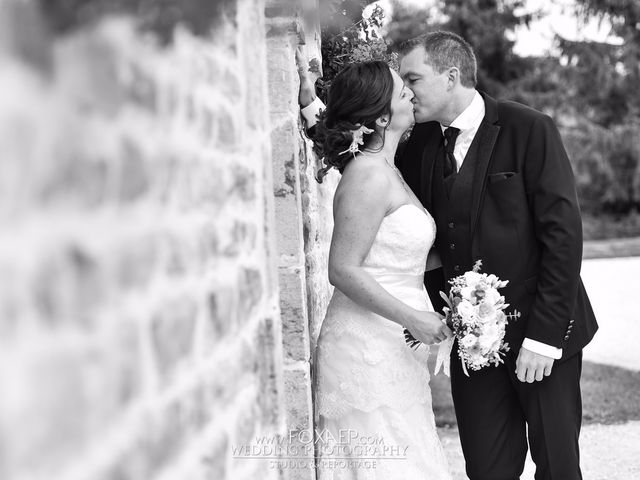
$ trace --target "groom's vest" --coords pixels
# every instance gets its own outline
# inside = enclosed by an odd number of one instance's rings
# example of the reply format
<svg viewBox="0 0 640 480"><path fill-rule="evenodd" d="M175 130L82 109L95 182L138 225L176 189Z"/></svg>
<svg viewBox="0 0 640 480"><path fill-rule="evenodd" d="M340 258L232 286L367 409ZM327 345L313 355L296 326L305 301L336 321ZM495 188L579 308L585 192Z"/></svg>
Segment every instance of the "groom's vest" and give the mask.
<svg viewBox="0 0 640 480"><path fill-rule="evenodd" d="M477 164L476 159L478 148L477 134L469 149L459 172L444 178L444 165L445 159L443 146L438 150L434 167L432 187L432 211L437 227L436 246L442 260L445 276L447 280L468 271L473 267L471 237L471 208L473 181Z"/></svg>

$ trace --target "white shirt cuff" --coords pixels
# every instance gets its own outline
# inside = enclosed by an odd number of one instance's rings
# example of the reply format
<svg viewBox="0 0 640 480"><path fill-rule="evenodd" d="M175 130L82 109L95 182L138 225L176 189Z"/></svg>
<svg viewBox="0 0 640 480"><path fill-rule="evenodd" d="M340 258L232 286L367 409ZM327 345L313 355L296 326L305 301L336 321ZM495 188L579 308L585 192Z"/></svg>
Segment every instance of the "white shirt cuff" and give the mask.
<svg viewBox="0 0 640 480"><path fill-rule="evenodd" d="M522 347L535 353L552 358L557 360L562 357L563 349L555 347L527 338L525 338L523 342Z"/></svg>
<svg viewBox="0 0 640 480"><path fill-rule="evenodd" d="M307 128L312 128L317 122L317 116L325 107L324 103L317 97L316 97L311 104L301 109L301 113L307 125Z"/></svg>

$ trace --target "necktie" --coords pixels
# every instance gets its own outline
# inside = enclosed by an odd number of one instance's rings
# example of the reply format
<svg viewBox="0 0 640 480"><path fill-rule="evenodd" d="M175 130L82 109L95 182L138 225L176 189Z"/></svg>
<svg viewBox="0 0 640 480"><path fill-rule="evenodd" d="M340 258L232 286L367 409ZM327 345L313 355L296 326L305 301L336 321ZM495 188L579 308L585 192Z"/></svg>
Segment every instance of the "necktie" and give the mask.
<svg viewBox="0 0 640 480"><path fill-rule="evenodd" d="M460 131L458 128L452 127L448 127L444 132L445 157L444 174L445 177L457 172L457 166L454 154L455 141Z"/></svg>

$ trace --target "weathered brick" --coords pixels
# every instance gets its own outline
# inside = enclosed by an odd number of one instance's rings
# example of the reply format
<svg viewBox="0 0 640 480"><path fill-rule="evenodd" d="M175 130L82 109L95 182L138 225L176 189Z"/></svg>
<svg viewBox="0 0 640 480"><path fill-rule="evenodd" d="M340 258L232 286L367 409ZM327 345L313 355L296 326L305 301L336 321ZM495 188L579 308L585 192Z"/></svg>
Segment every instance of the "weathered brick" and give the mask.
<svg viewBox="0 0 640 480"><path fill-rule="evenodd" d="M2 358L3 368L11 367L11 376L3 372L3 401L0 416L4 431L13 433L8 441L3 444L3 458L15 473L20 472L28 479L44 471L57 471L70 455L77 454L89 440L90 430L89 416L92 410L99 409L102 405L92 404L84 386L88 357L86 347L76 342L63 348L51 346L28 357L22 356L14 359Z"/></svg>
<svg viewBox="0 0 640 480"><path fill-rule="evenodd" d="M50 206L55 203L62 204L71 204L85 209L96 208L107 200L109 193L109 186L111 182L113 171L104 158L79 157L80 152L75 152L70 149L66 153L66 158L59 158L55 169L48 178L39 179L37 187L40 201L44 205Z"/></svg>
<svg viewBox="0 0 640 480"><path fill-rule="evenodd" d="M239 294L239 317L241 321L248 319L252 312L261 302L263 293L263 279L260 271L253 268L241 268L239 273L237 287Z"/></svg>
<svg viewBox="0 0 640 480"><path fill-rule="evenodd" d="M296 194L299 192L299 183L298 160L299 146L290 140L296 137L298 130L292 118L283 117L286 119L273 129L271 134L273 166L273 178L275 189L274 193L278 197L283 197L287 195Z"/></svg>
<svg viewBox="0 0 640 480"><path fill-rule="evenodd" d="M259 402L263 401L257 397L252 403L247 402L248 398L243 398L244 407L238 411L236 418L234 420L234 426L233 437L235 445L245 445L250 443L255 437L258 425L263 418L260 411L260 407Z"/></svg>
<svg viewBox="0 0 640 480"><path fill-rule="evenodd" d="M50 326L73 322L79 327L84 328L91 326L95 323L93 312L105 294L106 284L106 279L95 257L80 245L69 245L64 248L52 253L43 260L34 278L33 289L35 305L38 311Z"/></svg>
<svg viewBox="0 0 640 480"><path fill-rule="evenodd" d="M302 225L298 223L300 211L297 201L295 197L285 198L276 197L275 201L276 219L276 229L279 254L286 257L288 260L287 264L292 264L299 265L302 260L302 251L303 247L302 236Z"/></svg>
<svg viewBox="0 0 640 480"><path fill-rule="evenodd" d="M50 73L53 62L52 44L49 31L45 26L44 20L38 11L38 7L34 2L4 1L0 10L0 28L2 32L0 40L5 48L11 48L13 54L45 73Z"/></svg>
<svg viewBox="0 0 640 480"><path fill-rule="evenodd" d="M312 408L311 393L309 388L310 378L308 368L298 368L291 370L285 370L285 385L287 425L288 434L287 437L291 439L291 447L297 449L302 452L309 448L310 435L314 428ZM290 480L315 480L315 471L300 466L296 467L294 463L294 467L289 469L288 474Z"/></svg>
<svg viewBox="0 0 640 480"><path fill-rule="evenodd" d="M211 326L211 333L212 341L217 341L225 336L230 332L235 330L236 325L239 323L237 317L239 300L238 295L238 291L234 285L230 284L222 286L216 288L216 290L208 294L207 303L209 312L208 319Z"/></svg>
<svg viewBox="0 0 640 480"><path fill-rule="evenodd" d="M151 319L150 332L154 347L156 360L160 373L165 378L170 375L177 364L188 357L193 352L194 331L197 312L197 307L194 297L184 296L166 300L159 304Z"/></svg>
<svg viewBox="0 0 640 480"><path fill-rule="evenodd" d="M285 267L280 269L279 279L280 291L280 306L283 328L283 342L285 358L290 361L308 361L310 356L308 329L306 323L307 319L306 304L306 283L304 273L300 268Z"/></svg>
<svg viewBox="0 0 640 480"><path fill-rule="evenodd" d="M186 439L186 434L179 405L174 403L159 411L149 412L144 419L145 428L140 431L139 448L132 462L140 471L147 473L143 478L152 478L154 474L163 469L180 451Z"/></svg>
<svg viewBox="0 0 640 480"><path fill-rule="evenodd" d="M57 56L58 64L56 70L56 75L70 101L85 115L94 115L102 117L111 118L118 113L123 103L127 98L120 80L118 46L108 38L109 33L102 31L94 35L87 30L67 39L65 56Z"/></svg>
<svg viewBox="0 0 640 480"><path fill-rule="evenodd" d="M203 479L219 479L230 478L226 476L227 469L227 460L230 448L228 436L226 432L220 432L216 437L210 447L205 450L207 450L201 461L204 472Z"/></svg>
<svg viewBox="0 0 640 480"><path fill-rule="evenodd" d="M237 257L242 251L252 250L256 245L257 230L253 224L237 220L234 221L230 231L228 244L223 250L223 254L230 257Z"/></svg>
<svg viewBox="0 0 640 480"><path fill-rule="evenodd" d="M279 35L274 38L268 40L267 60L270 66L269 80L268 84L269 90L269 97L271 104L271 115L282 113L287 113L292 115L297 114L298 110L297 95L298 76L295 64L295 59L294 55L295 49L291 42L287 39L282 39Z"/></svg>
<svg viewBox="0 0 640 480"><path fill-rule="evenodd" d="M231 111L232 106L220 105L215 113L215 117L212 117L211 125L213 125L213 118L215 118L215 123L216 129L211 131L214 143L220 148L227 151L238 148L240 139L243 132L235 117L238 116Z"/></svg>
<svg viewBox="0 0 640 480"><path fill-rule="evenodd" d="M91 361L90 384L93 388L96 403L102 398L106 406L95 421L96 424L110 421L122 413L125 408L135 402L143 388L142 353L138 327L135 322L136 318L130 315L123 315L122 320L112 325L109 334L105 334L105 337L100 346L92 356Z"/></svg>
<svg viewBox="0 0 640 480"><path fill-rule="evenodd" d="M196 100L195 102L194 94L190 92L186 94L184 101L185 115L187 120L190 122L194 122L197 114Z"/></svg>
<svg viewBox="0 0 640 480"><path fill-rule="evenodd" d="M127 102L154 113L157 107L158 91L155 81L150 72L146 71L140 66L135 63L130 63L128 72L129 80L126 87Z"/></svg>
<svg viewBox="0 0 640 480"><path fill-rule="evenodd" d="M140 148L132 139L124 138L122 142L122 150L119 176L118 197L122 203L127 203L136 200L146 192L150 185L148 167L146 161Z"/></svg>
<svg viewBox="0 0 640 480"><path fill-rule="evenodd" d="M244 166L238 165L233 171L233 184L231 193L237 194L244 202L252 202L256 197L258 192L256 190L256 179L255 172Z"/></svg>
<svg viewBox="0 0 640 480"><path fill-rule="evenodd" d="M270 318L265 318L257 332L256 338L254 343L258 346L258 353L259 393L261 418L266 425L276 426L279 418L280 418L283 398L282 396L280 370L278 365L281 360L279 357L281 351L277 346L277 340L275 326L276 322Z"/></svg>
<svg viewBox="0 0 640 480"><path fill-rule="evenodd" d="M310 427L311 411L312 413L311 392L307 387L310 382L310 375L308 366L294 369L285 370L284 374L285 382L285 394L287 398L287 408L288 426L296 431L306 429Z"/></svg>
<svg viewBox="0 0 640 480"><path fill-rule="evenodd" d="M159 252L156 240L152 234L142 235L129 241L122 241L115 247L110 260L112 263L115 276L114 280L117 287L122 290L128 290L139 289L145 286L149 283L157 264Z"/></svg>

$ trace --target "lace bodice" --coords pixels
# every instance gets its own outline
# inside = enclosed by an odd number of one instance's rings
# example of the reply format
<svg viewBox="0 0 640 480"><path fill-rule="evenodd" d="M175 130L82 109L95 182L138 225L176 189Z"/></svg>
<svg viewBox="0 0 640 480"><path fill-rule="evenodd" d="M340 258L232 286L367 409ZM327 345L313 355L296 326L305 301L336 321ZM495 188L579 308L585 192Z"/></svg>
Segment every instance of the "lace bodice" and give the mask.
<svg viewBox="0 0 640 480"><path fill-rule="evenodd" d="M424 271L428 252L435 239L435 223L433 219L424 209L413 204L404 204L385 217L381 223L378 233L364 262L365 268L374 275L380 274L385 275L397 273L404 275L422 275Z"/></svg>

